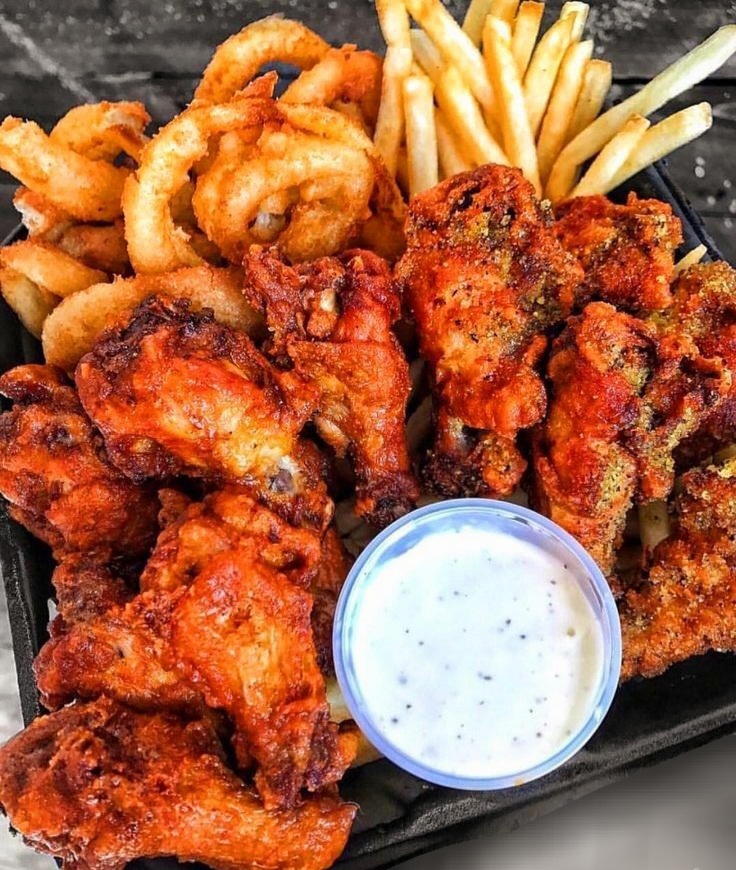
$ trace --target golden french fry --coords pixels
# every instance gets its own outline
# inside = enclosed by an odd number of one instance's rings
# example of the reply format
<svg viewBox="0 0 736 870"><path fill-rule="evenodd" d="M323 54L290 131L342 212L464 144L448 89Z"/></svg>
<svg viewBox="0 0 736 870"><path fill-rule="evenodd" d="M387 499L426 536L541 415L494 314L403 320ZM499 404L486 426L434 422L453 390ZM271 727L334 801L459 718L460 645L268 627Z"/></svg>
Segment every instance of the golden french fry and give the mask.
<svg viewBox="0 0 736 870"><path fill-rule="evenodd" d="M545 3L534 0L525 0L521 4L513 26L512 41L512 51L519 74L523 80L538 38L545 7Z"/></svg>
<svg viewBox="0 0 736 870"><path fill-rule="evenodd" d="M489 132L477 102L470 91L465 85L458 71L454 67L446 66L435 84L435 95L438 103L455 134L464 144L468 154L477 164L494 163L509 165L509 160L498 143Z"/></svg>
<svg viewBox="0 0 736 870"><path fill-rule="evenodd" d="M404 80L411 71L412 61L412 49L401 46L389 45L386 52L383 68L381 99L374 135L374 144L391 175L396 176L398 154L404 131L403 95L402 88Z"/></svg>
<svg viewBox="0 0 736 870"><path fill-rule="evenodd" d="M51 243L39 240L26 239L0 249L0 262L3 266L23 275L41 288L58 297L64 297L90 286L107 280L108 276L105 272L88 267Z"/></svg>
<svg viewBox="0 0 736 870"><path fill-rule="evenodd" d="M670 116L650 128L640 140L635 149L620 168L603 193L610 191L643 169L706 132L712 125L712 109L709 103L703 102L684 109Z"/></svg>
<svg viewBox="0 0 736 870"><path fill-rule="evenodd" d="M410 197L438 184L438 156L434 112L433 86L429 78L424 74L408 76L404 81L403 88Z"/></svg>
<svg viewBox="0 0 736 870"><path fill-rule="evenodd" d="M548 194L555 202L563 199L572 187L578 166L595 154L617 133L632 114L648 115L684 91L701 81L720 67L736 50L736 25L726 25L718 30L705 41L669 66L635 94L607 111L581 132L564 148L551 172L548 187Z"/></svg>
<svg viewBox="0 0 736 870"><path fill-rule="evenodd" d="M594 121L601 111L612 82L612 63L598 59L594 59L587 62L583 78L583 82L570 125L567 132L567 142L571 141L581 131Z"/></svg>
<svg viewBox="0 0 736 870"><path fill-rule="evenodd" d="M24 275L9 268L1 268L0 273L0 291L7 303L16 314L25 328L36 338L40 338L45 320L56 306L60 300L37 285Z"/></svg>
<svg viewBox="0 0 736 870"><path fill-rule="evenodd" d="M516 15L519 4L519 0L491 0L489 11L490 15L505 22L509 25L511 25Z"/></svg>
<svg viewBox="0 0 736 870"><path fill-rule="evenodd" d="M504 150L512 165L521 168L525 176L533 185L538 196L542 195L535 143L525 105L522 83L511 52L511 31L509 25L489 14L484 27L483 36L484 55L493 87L498 99L498 106L503 137Z"/></svg>
<svg viewBox="0 0 736 870"><path fill-rule="evenodd" d="M635 149L639 148L642 139L651 123L641 115L633 115L602 150L572 192L571 197L592 195L605 193L617 185L613 181L617 174Z"/></svg>
<svg viewBox="0 0 736 870"><path fill-rule="evenodd" d="M414 60L436 85L445 65L442 55L426 33L419 28L412 28L410 32L410 42Z"/></svg>
<svg viewBox="0 0 736 870"><path fill-rule="evenodd" d="M684 255L674 266L674 276L676 277L691 266L700 262L707 253L707 249L705 245L701 244Z"/></svg>
<svg viewBox="0 0 736 870"><path fill-rule="evenodd" d="M409 49L409 32L410 24L409 17L404 0L376 0L375 5L380 27L387 46L398 46Z"/></svg>
<svg viewBox="0 0 736 870"><path fill-rule="evenodd" d="M486 17L489 13L493 0L471 0L468 7L463 21L462 28L476 46L480 46L482 35L483 25Z"/></svg>
<svg viewBox="0 0 736 870"><path fill-rule="evenodd" d="M570 40L576 42L581 40L590 9L589 4L575 0L570 0L570 2L565 2L562 7L560 14L561 19L572 17L574 22Z"/></svg>
<svg viewBox="0 0 736 870"><path fill-rule="evenodd" d="M461 145L440 109L435 108L435 123L440 174L443 179L473 169L473 163L465 154Z"/></svg>
<svg viewBox="0 0 736 870"><path fill-rule="evenodd" d="M533 136L537 136L546 110L560 65L570 42L572 30L575 20L573 15L555 22L539 41L530 61L524 80L524 95Z"/></svg>
<svg viewBox="0 0 736 870"><path fill-rule="evenodd" d="M464 32L444 6L440 0L406 0L406 5L413 18L422 26L439 50L446 62L456 67L466 85L486 112L492 113L495 105L491 88L481 54L468 35Z"/></svg>
<svg viewBox="0 0 736 870"><path fill-rule="evenodd" d="M539 175L544 184L558 155L566 142L567 131L571 122L583 82L586 66L591 58L593 47L593 40L571 43L563 59L542 124L538 142Z"/></svg>

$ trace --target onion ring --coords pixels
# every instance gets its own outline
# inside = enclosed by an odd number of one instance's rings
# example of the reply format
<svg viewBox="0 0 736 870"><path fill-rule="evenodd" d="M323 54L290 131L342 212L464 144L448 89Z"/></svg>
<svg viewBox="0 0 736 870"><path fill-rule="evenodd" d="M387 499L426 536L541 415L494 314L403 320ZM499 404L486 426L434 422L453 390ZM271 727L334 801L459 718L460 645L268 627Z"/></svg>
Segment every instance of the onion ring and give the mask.
<svg viewBox="0 0 736 870"><path fill-rule="evenodd" d="M54 241L60 237L66 229L74 225L74 219L65 211L57 207L42 195L21 185L16 191L13 198L13 205L20 214L22 223L30 236L37 237L50 241Z"/></svg>
<svg viewBox="0 0 736 870"><path fill-rule="evenodd" d="M128 178L123 195L123 209L125 217L125 231L131 263L136 271L142 273L164 273L181 267L203 264L203 259L195 250L185 229L176 225L171 210L171 201L190 180L190 169L207 154L211 137L228 131L262 125L274 112L274 102L261 99L242 99L223 105L194 107L186 110L162 128L144 149L138 170Z"/></svg>
<svg viewBox="0 0 736 870"><path fill-rule="evenodd" d="M56 124L49 135L51 141L66 147L93 160L103 160L111 162L122 152L137 160L148 139L143 132L152 119L141 102L105 102L76 106L67 112Z"/></svg>
<svg viewBox="0 0 736 870"><path fill-rule="evenodd" d="M110 275L124 275L130 273L130 266L122 221L118 220L114 224L102 225L76 224L65 230L56 242L56 246L82 263L94 269L98 269Z"/></svg>
<svg viewBox="0 0 736 870"><path fill-rule="evenodd" d="M61 297L70 295L94 284L107 280L107 275L102 271L90 268L48 242L29 239L20 241L0 249L0 262L2 266L24 275L36 285L56 296Z"/></svg>
<svg viewBox="0 0 736 870"><path fill-rule="evenodd" d="M193 105L225 103L254 78L263 65L277 61L294 65L302 69L309 69L321 60L329 49L329 44L307 27L298 22L273 16L251 23L218 46L195 92Z"/></svg>
<svg viewBox="0 0 736 870"><path fill-rule="evenodd" d="M1 268L0 273L0 291L7 303L17 315L25 328L36 338L40 338L43 326L47 318L57 305L60 300L38 286L24 275L9 268Z"/></svg>
<svg viewBox="0 0 736 870"><path fill-rule="evenodd" d="M31 190L42 195L54 205L81 221L112 221L121 214L121 194L128 170L103 161L92 160L51 139L36 123L8 116L0 125L0 167L10 173Z"/></svg>

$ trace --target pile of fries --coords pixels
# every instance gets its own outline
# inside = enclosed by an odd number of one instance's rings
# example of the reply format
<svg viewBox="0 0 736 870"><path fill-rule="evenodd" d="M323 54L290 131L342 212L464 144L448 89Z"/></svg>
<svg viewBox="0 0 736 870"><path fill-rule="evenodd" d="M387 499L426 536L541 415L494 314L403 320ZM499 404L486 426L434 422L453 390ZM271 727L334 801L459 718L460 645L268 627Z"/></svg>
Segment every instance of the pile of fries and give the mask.
<svg viewBox="0 0 736 870"><path fill-rule="evenodd" d="M539 193L556 203L573 196L607 193L652 163L705 132L712 124L711 106L705 102L685 108L652 126L646 117L715 71L736 51L736 25L725 26L657 76L634 95L600 115L612 81L611 63L593 57L593 40L582 39L590 5L582 2L565 2L558 17L540 37L545 4L534 0L472 0L461 28L439 0L375 0L387 47L380 108L374 140L386 163L412 196L442 179L490 161L520 167ZM412 29L411 18L420 26Z"/></svg>

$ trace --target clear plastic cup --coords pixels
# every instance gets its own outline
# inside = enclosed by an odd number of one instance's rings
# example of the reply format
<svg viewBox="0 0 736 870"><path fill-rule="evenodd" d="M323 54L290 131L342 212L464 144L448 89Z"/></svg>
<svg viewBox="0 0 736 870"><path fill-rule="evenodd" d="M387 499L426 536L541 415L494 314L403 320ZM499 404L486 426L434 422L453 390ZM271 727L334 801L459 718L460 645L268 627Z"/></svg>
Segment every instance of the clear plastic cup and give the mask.
<svg viewBox="0 0 736 870"><path fill-rule="evenodd" d="M576 540L556 524L536 512L511 503L484 499L459 499L440 502L405 515L383 531L366 547L351 569L337 604L333 636L335 667L338 681L348 708L363 733L378 751L398 766L427 781L443 786L466 790L494 790L522 784L546 775L566 762L587 743L600 725L611 704L618 685L621 665L621 633L618 612L607 581L590 555ZM458 776L432 767L395 746L363 698L357 678L351 638L360 615L362 602L370 593L372 576L381 564L419 541L423 536L461 526L468 522L489 524L494 530L525 539L566 562L590 605L601 632L603 665L587 719L554 754L528 769L497 777ZM416 582L421 589L421 576Z"/></svg>

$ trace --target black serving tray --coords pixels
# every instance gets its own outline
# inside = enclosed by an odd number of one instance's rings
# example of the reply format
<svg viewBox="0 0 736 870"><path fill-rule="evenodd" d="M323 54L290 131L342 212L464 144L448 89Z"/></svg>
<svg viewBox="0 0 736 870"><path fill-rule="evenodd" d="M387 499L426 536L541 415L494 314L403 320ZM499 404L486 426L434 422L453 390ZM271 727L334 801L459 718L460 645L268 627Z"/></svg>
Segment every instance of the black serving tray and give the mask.
<svg viewBox="0 0 736 870"><path fill-rule="evenodd" d="M349 772L342 785L343 796L361 805L350 841L338 866L347 870L379 870L439 847L496 831L509 830L634 771L736 731L736 656L712 654L680 664L655 680L634 680L622 686L602 727L585 749L554 773L522 787L487 793L455 791L431 786L381 760ZM4 505L0 505L0 569L6 588L23 714L26 724L42 712L32 676L32 662L46 636L51 564L47 550L7 516ZM699 218L660 164L634 178L613 198L621 198L628 190L669 202L683 223L685 240L683 252L703 242L713 260L721 257ZM0 301L0 370L41 358L37 343L22 328L11 311ZM131 865L131 870L174 870L178 862L167 860L143 861Z"/></svg>

